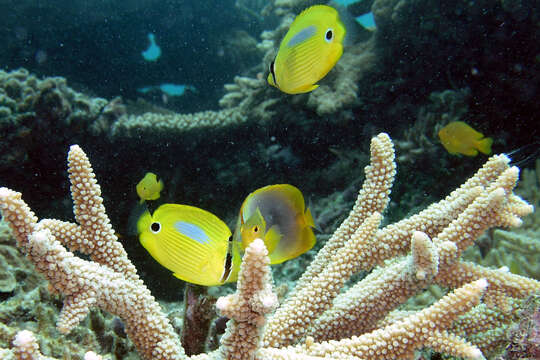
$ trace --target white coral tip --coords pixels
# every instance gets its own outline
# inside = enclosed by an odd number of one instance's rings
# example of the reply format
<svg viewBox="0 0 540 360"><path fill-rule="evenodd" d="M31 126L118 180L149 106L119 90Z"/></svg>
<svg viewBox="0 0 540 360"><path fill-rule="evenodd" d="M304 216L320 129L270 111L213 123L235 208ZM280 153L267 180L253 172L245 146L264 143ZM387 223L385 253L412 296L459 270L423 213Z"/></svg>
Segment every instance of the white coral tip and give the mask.
<svg viewBox="0 0 540 360"><path fill-rule="evenodd" d="M469 353L467 357L470 359L479 360L485 359L485 358L479 348L472 348Z"/></svg>
<svg viewBox="0 0 540 360"><path fill-rule="evenodd" d="M50 233L46 230L41 230L35 232L30 235L29 234L29 239L35 252L40 255L44 255L48 250L49 246L48 247L49 239L48 241L49 235Z"/></svg>
<svg viewBox="0 0 540 360"><path fill-rule="evenodd" d="M249 246L252 250L254 252L258 254L262 254L266 252L266 247L263 240L261 239L256 239L252 241L252 242Z"/></svg>
<svg viewBox="0 0 540 360"><path fill-rule="evenodd" d="M223 296L219 298L218 298L215 304L216 308L221 311L223 311L229 307L230 306L230 302L227 296Z"/></svg>
<svg viewBox="0 0 540 360"><path fill-rule="evenodd" d="M482 278L476 281L476 285L481 289L483 290L487 289L488 285L488 281L484 278Z"/></svg>
<svg viewBox="0 0 540 360"><path fill-rule="evenodd" d="M1 187L0 190L0 198L5 198L9 197L10 193L10 190L9 189L5 187Z"/></svg>
<svg viewBox="0 0 540 360"><path fill-rule="evenodd" d="M33 343L34 341L35 343L35 338L32 332L27 330L22 330L17 333L13 342L14 345L18 347L27 347Z"/></svg>
<svg viewBox="0 0 540 360"><path fill-rule="evenodd" d="M84 355L84 360L102 360L102 357L94 352L90 351Z"/></svg>
<svg viewBox="0 0 540 360"><path fill-rule="evenodd" d="M270 293L265 296L262 296L261 299L261 304L266 308L272 308L277 305L278 301L277 297L274 293Z"/></svg>
<svg viewBox="0 0 540 360"><path fill-rule="evenodd" d="M429 241L430 239L428 235L423 232L419 231L414 231L413 235L413 239L417 240L418 241L422 240L425 241Z"/></svg>

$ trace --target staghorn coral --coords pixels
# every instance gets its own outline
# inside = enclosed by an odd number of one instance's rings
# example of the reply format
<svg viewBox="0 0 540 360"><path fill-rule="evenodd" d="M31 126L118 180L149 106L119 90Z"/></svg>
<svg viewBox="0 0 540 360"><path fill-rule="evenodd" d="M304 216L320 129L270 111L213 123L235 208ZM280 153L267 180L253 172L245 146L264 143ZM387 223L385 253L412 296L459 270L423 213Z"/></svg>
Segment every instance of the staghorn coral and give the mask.
<svg viewBox="0 0 540 360"><path fill-rule="evenodd" d="M414 216L379 229L381 214L387 205L395 171L393 144L385 133L372 139L371 164L365 169L366 179L353 209L316 257L287 298L269 318L265 327L265 318L276 305L277 297L273 292L265 248L261 241L254 241L246 250L236 294L218 299L217 308L232 318L220 349L213 353L197 355L191 359L314 359L318 358L363 359L411 358L417 348L428 347L443 353L474 359L483 358L479 348L451 331L453 322L460 316L471 316L483 310L476 305L512 314L514 302L540 291L540 283L535 280L461 261L460 254L486 229L496 226L520 226L522 217L532 212L533 208L512 192L517 180L518 168L509 166L507 156L494 156L471 178L447 197ZM125 321L126 331L145 359L181 359L186 357L168 320L138 276L115 235L102 203L101 191L87 157L78 146L72 146L68 156L69 169L76 224L54 220L38 220L21 198L20 194L6 188L0 188L0 210L12 229L19 246L49 282L51 290L65 295L64 306L58 320L58 330L68 333L85 317L91 307L96 306L118 315ZM398 306L430 283L456 289L431 306L417 312L387 315ZM30 335L21 332L13 343L14 352L29 354L23 345L31 344L31 351L37 351ZM345 282L356 271L375 268L370 274L347 291L339 293ZM485 321L484 325L467 332L466 337L472 339L491 324ZM91 260L82 260L66 248L88 254ZM478 305L483 294L485 305Z"/></svg>
<svg viewBox="0 0 540 360"><path fill-rule="evenodd" d="M521 227L514 229L494 229L478 239L477 246L468 249L465 258L485 266L498 267L507 267L513 273L534 278L540 278L540 239L540 219L538 211L523 218L523 223ZM521 180L516 189L516 193L536 207L540 206L540 159L536 159L535 169L523 169Z"/></svg>

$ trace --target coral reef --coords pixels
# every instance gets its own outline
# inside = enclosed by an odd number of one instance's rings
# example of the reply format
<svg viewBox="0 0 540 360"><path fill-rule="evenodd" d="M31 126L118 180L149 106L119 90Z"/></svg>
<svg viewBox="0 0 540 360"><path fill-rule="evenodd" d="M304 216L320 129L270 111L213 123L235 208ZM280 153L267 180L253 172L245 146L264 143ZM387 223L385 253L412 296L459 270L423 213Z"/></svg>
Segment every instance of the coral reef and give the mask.
<svg viewBox="0 0 540 360"><path fill-rule="evenodd" d="M0 150L4 155L0 161L1 168L24 164L33 156L45 138L49 141L48 148L52 145L51 141L62 143L66 138L78 131L91 129L96 121L106 121L101 117L109 117L106 108L110 102L101 98L93 98L75 91L67 86L65 78L53 77L42 80L22 69L9 72L0 71L0 131L2 135Z"/></svg>
<svg viewBox="0 0 540 360"><path fill-rule="evenodd" d="M513 273L538 279L540 275L540 217L537 211L523 218L523 223L521 227L509 230L495 229L487 233L478 239L477 246L469 248L464 256L468 259L486 266L499 267L507 267ZM540 159L536 159L535 169L523 169L522 178L515 191L537 209L540 205Z"/></svg>
<svg viewBox="0 0 540 360"><path fill-rule="evenodd" d="M234 358L245 359L335 358L360 359L411 358L417 348L426 347L455 356L478 359L494 350L500 342L500 332L485 341L488 332L511 321L517 302L540 291L540 283L532 279L462 261L459 256L488 228L520 226L522 217L532 212L533 208L512 192L518 177L518 168L508 166L509 158L500 155L492 157L475 175L447 197L414 216L380 228L381 215L388 203L395 172L393 144L386 134L379 134L371 142L371 163L365 170L366 178L352 211L322 248L284 302L272 313L277 304L269 271L267 253L262 241L254 241L246 250L236 293L219 299L215 306L231 319L218 351L190 357L194 359ZM51 292L63 294L64 305L56 326L63 333L71 332L94 306L122 317L126 332L144 359L182 359L185 354L169 321L140 278L117 238L105 211L101 191L87 157L78 146L72 146L68 156L69 171L76 223L47 219L39 221L22 199L20 194L6 188L0 188L0 210L13 231L17 244L36 268L49 282ZM429 307L417 312L390 312L432 282L455 290ZM17 357L37 356L38 348L33 334L22 331L14 338L12 351ZM360 270L372 270L370 274L346 291L339 293L349 277ZM88 261L76 256L67 249L88 255ZM485 315L494 311L502 315L495 317Z"/></svg>

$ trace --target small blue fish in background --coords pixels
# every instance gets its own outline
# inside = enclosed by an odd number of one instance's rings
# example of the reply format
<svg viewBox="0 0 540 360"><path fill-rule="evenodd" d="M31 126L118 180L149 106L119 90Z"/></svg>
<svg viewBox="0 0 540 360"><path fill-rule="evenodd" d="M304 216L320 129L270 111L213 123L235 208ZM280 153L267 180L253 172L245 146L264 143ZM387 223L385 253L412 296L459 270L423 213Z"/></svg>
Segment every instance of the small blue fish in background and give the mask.
<svg viewBox="0 0 540 360"><path fill-rule="evenodd" d="M370 12L359 16L355 18L358 23L364 28L369 31L373 31L376 30L376 25L373 14L374 13Z"/></svg>
<svg viewBox="0 0 540 360"><path fill-rule="evenodd" d="M153 62L159 59L161 55L161 49L157 44L155 40L155 36L152 32L148 34L149 45L148 47L145 51L141 52L142 57L147 61Z"/></svg>
<svg viewBox="0 0 540 360"><path fill-rule="evenodd" d="M196 93L197 93L197 89L191 85L176 84L168 83L164 83L156 86L148 86L137 89L137 91L141 93L146 94L153 91L160 91L164 94L168 96L180 96L185 95L186 91L190 91Z"/></svg>

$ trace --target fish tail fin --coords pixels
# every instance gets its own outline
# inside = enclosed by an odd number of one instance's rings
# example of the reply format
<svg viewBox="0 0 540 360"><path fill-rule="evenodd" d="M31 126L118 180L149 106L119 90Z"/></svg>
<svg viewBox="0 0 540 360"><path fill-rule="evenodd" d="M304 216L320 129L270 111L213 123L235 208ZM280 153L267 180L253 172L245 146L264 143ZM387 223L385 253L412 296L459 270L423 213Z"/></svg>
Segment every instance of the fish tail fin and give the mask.
<svg viewBox="0 0 540 360"><path fill-rule="evenodd" d="M164 184L162 180L160 179L158 183L159 185L159 191L162 191L164 187Z"/></svg>
<svg viewBox="0 0 540 360"><path fill-rule="evenodd" d="M478 150L483 153L487 155L490 155L491 153L491 148L493 141L493 139L491 138L483 138L485 139L478 140L477 145Z"/></svg>

